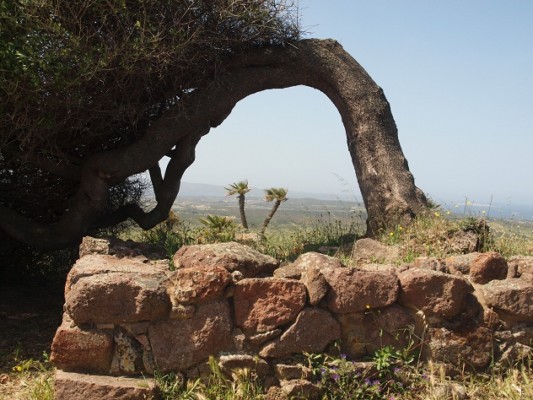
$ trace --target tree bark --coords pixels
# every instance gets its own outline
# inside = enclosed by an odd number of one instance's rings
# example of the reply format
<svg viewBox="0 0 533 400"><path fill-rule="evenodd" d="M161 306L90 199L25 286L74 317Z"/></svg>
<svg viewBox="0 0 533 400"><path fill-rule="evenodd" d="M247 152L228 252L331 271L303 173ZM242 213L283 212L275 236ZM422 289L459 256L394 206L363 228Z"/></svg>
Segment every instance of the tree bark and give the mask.
<svg viewBox="0 0 533 400"><path fill-rule="evenodd" d="M281 203L281 201L280 200L276 200L271 210L267 216L264 221L263 226L260 232L260 236L264 236L266 230L271 220L279 207Z"/></svg>
<svg viewBox="0 0 533 400"><path fill-rule="evenodd" d="M390 226L410 220L418 213L427 208L427 201L421 190L416 187L400 145L396 126L388 103L382 91L359 64L334 40L304 40L291 46L258 49L231 56L210 84L192 91L150 126L145 135L136 142L122 148L97 154L88 159L81 168L79 189L71 202L71 206L55 224L43 225L16 214L10 209L0 206L0 227L15 238L34 246L45 248L59 248L78 241L90 229L107 219L111 224L131 217L147 230L166 218L179 189L181 176L194 159L194 149L201 137L224 121L238 101L263 90L305 85L322 91L334 104L340 113L346 132L347 142L367 213L367 235L372 236ZM124 207L111 216L101 216L106 203L108 188L130 176L153 168L170 149L174 155L163 179L158 184L157 206L148 213L135 206Z"/></svg>

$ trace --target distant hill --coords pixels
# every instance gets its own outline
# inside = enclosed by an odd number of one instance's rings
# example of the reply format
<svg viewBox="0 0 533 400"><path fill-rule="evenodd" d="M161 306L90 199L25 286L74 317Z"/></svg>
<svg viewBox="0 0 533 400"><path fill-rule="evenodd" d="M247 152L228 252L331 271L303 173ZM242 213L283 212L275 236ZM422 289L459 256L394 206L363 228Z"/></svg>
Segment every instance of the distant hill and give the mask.
<svg viewBox="0 0 533 400"><path fill-rule="evenodd" d="M226 191L224 187L216 185L199 183L182 182L178 198L189 197L216 197L220 198L226 196ZM305 198L321 200L328 200L357 201L353 197L345 194L331 194L321 193L299 192L294 192L289 189L288 198L297 198L301 199ZM248 198L261 198L264 196L263 189L253 188L247 195Z"/></svg>
<svg viewBox="0 0 533 400"><path fill-rule="evenodd" d="M475 216L480 217L488 215L489 218L504 219L509 219L533 221L533 205L495 203L491 205L474 203L466 206L460 202L452 202L442 204L442 207L459 216ZM208 199L215 199L223 200L226 196L226 191L224 187L218 185L186 182L182 182L177 201L193 198L197 200L201 198ZM291 199L298 199L304 200L337 201L356 203L361 203L361 199L355 199L353 195L345 194L300 192L292 191L288 187L289 191L288 196ZM253 188L247 195L248 201L259 200L263 198L263 189ZM145 196L149 198L154 196L151 188L145 192Z"/></svg>

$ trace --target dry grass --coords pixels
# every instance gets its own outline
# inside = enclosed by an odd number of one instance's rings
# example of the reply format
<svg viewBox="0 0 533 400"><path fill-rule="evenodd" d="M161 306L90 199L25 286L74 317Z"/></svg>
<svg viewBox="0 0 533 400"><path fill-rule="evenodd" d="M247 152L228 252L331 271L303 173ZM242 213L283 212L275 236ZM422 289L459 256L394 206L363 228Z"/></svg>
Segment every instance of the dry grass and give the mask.
<svg viewBox="0 0 533 400"><path fill-rule="evenodd" d="M417 217L411 225L405 227L398 225L392 230L383 233L380 238L383 243L400 246L402 261L407 262L412 261L415 257L425 256L441 258L464 253L454 243L454 239L466 231L476 235L479 243L479 252L494 251L505 257L510 257L514 255L533 255L533 226L524 226L505 224L501 221L491 221L484 218L467 217L463 218L456 218L449 212L443 212L436 209L426 214Z"/></svg>

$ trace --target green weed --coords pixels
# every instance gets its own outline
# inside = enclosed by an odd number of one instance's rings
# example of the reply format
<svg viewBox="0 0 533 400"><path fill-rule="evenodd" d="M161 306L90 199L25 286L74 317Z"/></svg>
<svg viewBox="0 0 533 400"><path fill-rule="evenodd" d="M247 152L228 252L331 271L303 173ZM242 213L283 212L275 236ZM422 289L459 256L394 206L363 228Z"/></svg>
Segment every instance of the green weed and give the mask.
<svg viewBox="0 0 533 400"><path fill-rule="evenodd" d="M389 345L376 351L372 359L375 364L375 370L367 369L362 372L360 365L347 359L346 355L332 356L328 354L306 354L307 362L315 379L322 387L324 391L323 399L368 399L372 400L385 399L389 400L406 392L409 388L409 382L405 381L406 371L412 369L411 362L415 359L411 357L405 358L404 352L398 351Z"/></svg>

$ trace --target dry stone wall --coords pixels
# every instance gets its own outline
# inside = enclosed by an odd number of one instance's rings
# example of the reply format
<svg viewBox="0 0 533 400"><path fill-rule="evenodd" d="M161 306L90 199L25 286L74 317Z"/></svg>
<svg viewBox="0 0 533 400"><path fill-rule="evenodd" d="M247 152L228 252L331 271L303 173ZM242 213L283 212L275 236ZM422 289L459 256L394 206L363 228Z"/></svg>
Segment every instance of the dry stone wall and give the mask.
<svg viewBox="0 0 533 400"><path fill-rule="evenodd" d="M201 375L210 356L217 357L222 370L230 375L232 368L252 369L270 385L282 385L285 389L310 384L294 360L296 354L325 352L336 342L350 359L363 360L381 346L390 345L400 348L409 345L419 347L425 359L444 364L450 370L461 368L485 368L492 362L512 363L533 353L533 257L516 257L507 261L497 253L476 253L443 259L421 258L407 265L363 264L356 268L344 267L338 259L317 253L307 253L291 264L280 266L277 261L238 243L230 243L183 247L174 257L175 271L169 271L168 260L156 260L154 248L121 242L111 243L100 239L84 238L82 255L69 274L65 289L64 319L53 341L51 359L59 371L56 381L56 399L76 399L75 387L84 388L79 397L97 399L118 398L117 389L128 399L157 397L154 383L134 385L131 377L151 376L155 372L179 372L192 379ZM132 392L126 392L123 385L132 387ZM115 388L106 392L102 385Z"/></svg>

